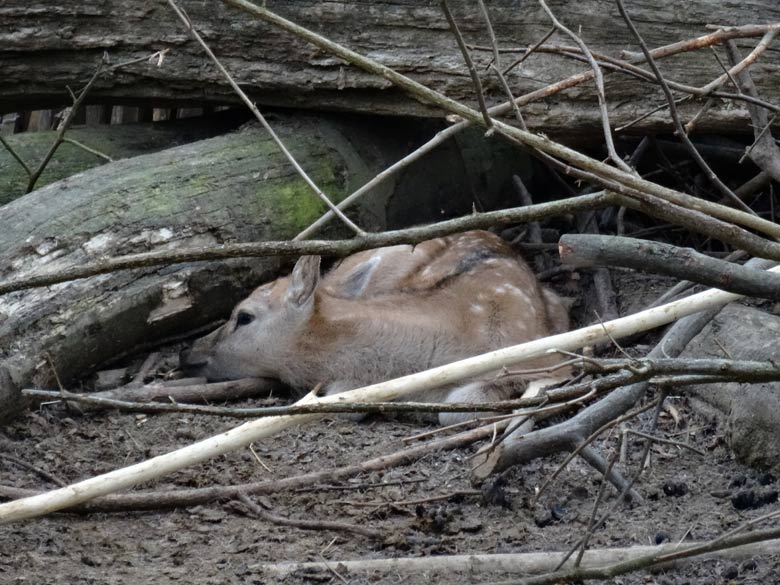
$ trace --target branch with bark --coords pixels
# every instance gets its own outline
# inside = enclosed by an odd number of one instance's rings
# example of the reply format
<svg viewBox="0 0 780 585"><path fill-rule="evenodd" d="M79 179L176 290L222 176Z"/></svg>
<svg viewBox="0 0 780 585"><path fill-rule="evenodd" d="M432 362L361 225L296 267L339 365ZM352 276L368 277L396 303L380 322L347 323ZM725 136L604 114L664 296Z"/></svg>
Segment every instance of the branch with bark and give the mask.
<svg viewBox="0 0 780 585"><path fill-rule="evenodd" d="M713 258L689 248L683 248L664 243L622 237L585 234L570 234L560 237L559 252L562 263L575 267L616 266L683 279L743 295L780 300L780 275Z"/></svg>

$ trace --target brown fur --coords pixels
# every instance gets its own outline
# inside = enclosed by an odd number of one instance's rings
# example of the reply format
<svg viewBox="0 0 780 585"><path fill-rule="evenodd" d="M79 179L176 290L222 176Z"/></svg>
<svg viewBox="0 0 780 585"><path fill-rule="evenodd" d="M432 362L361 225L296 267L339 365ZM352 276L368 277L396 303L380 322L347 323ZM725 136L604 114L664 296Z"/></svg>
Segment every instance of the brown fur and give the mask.
<svg viewBox="0 0 780 585"><path fill-rule="evenodd" d="M292 275L262 286L236 307L228 322L212 334L195 342L191 351L182 353L182 365L187 371L215 380L270 376L305 391L322 382L328 393L339 392L401 376L566 330L569 320L562 302L554 293L540 286L529 267L498 237L488 232L472 231L423 242L414 247L405 245L370 250L350 256L320 279L318 257L305 257L298 261ZM459 386L426 392L417 400L477 402L507 398L503 385L474 380ZM522 365L526 368L548 366L562 361L556 356L550 356ZM441 422L453 422L469 416L441 414ZM545 377L560 377L567 372L563 371Z"/></svg>

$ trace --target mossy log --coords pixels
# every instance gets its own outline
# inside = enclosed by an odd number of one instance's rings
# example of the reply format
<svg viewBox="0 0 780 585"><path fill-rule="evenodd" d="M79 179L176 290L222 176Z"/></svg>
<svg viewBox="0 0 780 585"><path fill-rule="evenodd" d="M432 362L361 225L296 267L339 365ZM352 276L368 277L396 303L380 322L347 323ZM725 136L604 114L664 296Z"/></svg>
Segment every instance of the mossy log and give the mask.
<svg viewBox="0 0 780 585"><path fill-rule="evenodd" d="M100 78L90 96L91 102L155 106L237 102L235 94L189 36L166 3L129 0L123 2L83 1L62 4L53 0L6 0L0 13L0 66L4 76L0 91L0 113L69 104L66 88L86 83L105 51L115 64L137 59L161 49L171 49L162 65L142 61ZM254 100L263 105L421 116L439 116L443 113L402 94L387 81L362 72L300 40L220 2L179 2L210 46ZM325 2L310 0L276 0L269 7L286 18L329 37L451 97L476 106L473 84L438 2L424 0L345 0ZM730 26L780 21L780 5L774 0L735 2L692 0L685 2L628 2L627 8L651 48L710 33L707 23ZM638 51L638 45L618 13L615 3L601 0L563 1L549 1L550 7L568 27L579 32L592 50L618 57L623 50ZM584 137L602 131L594 86L591 81L523 109L529 128L558 136ZM499 45L505 49L532 46L550 30L551 22L538 3L497 0L487 3ZM625 76L609 74L606 91L613 126L621 126L652 110L663 100L658 88ZM473 53L490 103L505 100L504 91L486 67L491 59L488 34L477 2L454 0L450 3L467 42L482 47ZM507 76L514 94L521 95L589 68L559 55L537 53ZM661 61L661 69L670 79L701 87L723 72L710 50L699 50ZM702 132L749 131L746 108L717 100L696 126ZM780 86L775 82L780 66L770 51L749 69L762 98L773 103L780 101ZM637 122L634 132L669 130L672 124L665 109ZM679 106L686 121L698 112L703 104L693 100ZM755 38L738 41L745 55L759 40ZM571 46L571 40L557 35L550 42ZM506 66L521 53L505 53Z"/></svg>
<svg viewBox="0 0 780 585"><path fill-rule="evenodd" d="M325 212L325 206L306 186L264 131L251 126L230 134L107 164L51 184L0 207L0 280L60 269L101 258L156 249L291 238ZM197 263L119 272L0 296L0 420L19 410L18 389L23 386L54 387L57 375L66 386L95 368L165 338L225 316L235 303L253 287L277 274L279 259L266 258ZM480 204L495 208L509 188L512 173L528 169L517 153L498 143L496 151L473 148L481 136L465 134L376 189L350 214L364 229L374 230L471 212L474 201L470 185L481 191ZM312 117L277 114L271 117L276 130L319 187L336 202L431 135L418 123L374 121L344 117ZM345 234L338 224L329 233Z"/></svg>
<svg viewBox="0 0 780 585"><path fill-rule="evenodd" d="M139 123L73 128L66 133L66 138L74 140L115 160L127 158L201 140L227 132L247 120L247 115L233 111L197 118L146 123ZM106 164L107 160L80 147L67 142L60 145L34 187L40 188L48 184L94 167ZM5 137L6 141L30 168L34 169L39 165L55 140L57 131L23 132ZM26 193L28 176L22 167L5 148L0 147L0 206Z"/></svg>

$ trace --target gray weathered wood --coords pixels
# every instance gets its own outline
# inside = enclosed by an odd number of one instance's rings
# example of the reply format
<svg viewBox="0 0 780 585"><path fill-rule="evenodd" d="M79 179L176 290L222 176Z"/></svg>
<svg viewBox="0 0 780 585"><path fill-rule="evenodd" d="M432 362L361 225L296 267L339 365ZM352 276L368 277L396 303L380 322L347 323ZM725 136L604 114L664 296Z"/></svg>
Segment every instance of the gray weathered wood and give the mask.
<svg viewBox="0 0 780 585"><path fill-rule="evenodd" d="M734 382L713 384L704 384L688 387L685 392L691 396L693 406L706 414L713 415L723 423L727 442L740 462L759 468L777 467L780 462L780 382L770 382L753 384ZM686 348L683 357L704 358L708 357L775 361L780 350L780 318L751 307L733 304L723 310Z"/></svg>
<svg viewBox="0 0 780 585"><path fill-rule="evenodd" d="M171 49L162 67L147 63L133 65L99 81L91 97L93 102L116 102L145 105L238 102L228 87L164 2L87 0L65 3L48 0L6 0L0 13L0 65L4 78L0 90L0 113L69 103L65 87L86 83L104 50L116 64L167 47ZM424 115L439 114L399 93L386 82L354 69L304 43L217 2L182 0L182 4L211 46L244 87L260 104L382 113ZM437 2L419 0L365 1L276 0L268 7L296 22L328 36L450 96L475 105L472 83ZM780 21L780 6L773 0L728 1L693 0L682 3L660 2L629 2L627 7L651 48L708 33L705 24L740 25ZM579 30L591 49L617 56L623 49L638 50L611 0L556 0L548 4L571 29ZM587 83L543 102L525 108L528 127L553 134L580 135L600 130L593 83ZM551 26L536 1L496 0L488 4L501 47L525 47L538 41ZM659 90L622 76L609 75L606 86L614 126L628 122L663 101ZM538 54L508 77L514 92L519 95L587 68L558 56ZM723 72L708 49L661 61L662 71L674 79L701 87ZM760 95L768 101L780 102L780 86L775 81L780 67L772 49L750 70ZM487 36L476 2L453 0L451 4L468 43L488 45ZM698 124L699 131L746 129L747 111L741 106L734 111L718 102ZM638 130L669 128L667 112L661 112L640 123ZM499 84L483 73L490 104L504 99ZM685 121L701 108L699 102L681 106ZM474 56L482 72L491 55L480 51ZM755 45L757 38L738 42L746 49ZM552 41L567 45L570 41L553 37ZM507 65L515 55L506 54Z"/></svg>

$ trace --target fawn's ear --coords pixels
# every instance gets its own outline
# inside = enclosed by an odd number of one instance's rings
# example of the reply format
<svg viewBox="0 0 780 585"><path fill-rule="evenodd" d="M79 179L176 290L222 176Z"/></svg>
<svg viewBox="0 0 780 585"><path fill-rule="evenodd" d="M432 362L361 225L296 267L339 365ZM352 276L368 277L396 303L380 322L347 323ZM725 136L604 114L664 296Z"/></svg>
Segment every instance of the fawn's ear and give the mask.
<svg viewBox="0 0 780 585"><path fill-rule="evenodd" d="M296 307L300 307L306 304L312 299L318 283L319 283L321 256L303 256L297 262L293 270L287 292L285 296L285 302L289 305Z"/></svg>
<svg viewBox="0 0 780 585"><path fill-rule="evenodd" d="M352 271L344 280L342 293L345 298L355 299L361 297L377 272L378 267L380 263L380 259L377 255L364 262L357 268Z"/></svg>

